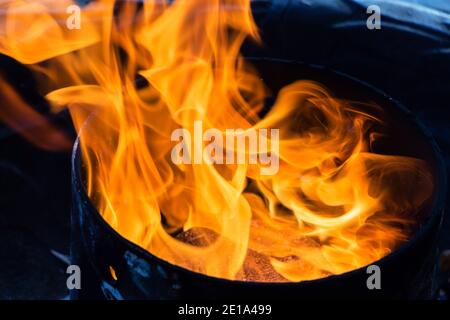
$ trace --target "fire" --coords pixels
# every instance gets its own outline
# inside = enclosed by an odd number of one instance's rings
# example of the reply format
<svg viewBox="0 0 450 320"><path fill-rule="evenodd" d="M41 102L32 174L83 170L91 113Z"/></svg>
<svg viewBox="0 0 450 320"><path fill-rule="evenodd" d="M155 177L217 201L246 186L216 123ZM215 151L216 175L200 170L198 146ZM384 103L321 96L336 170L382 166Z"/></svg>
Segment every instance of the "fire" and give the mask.
<svg viewBox="0 0 450 320"><path fill-rule="evenodd" d="M191 270L212 276L229 279L274 282L310 280L341 273L370 264L386 255L407 239L418 210L432 194L432 177L423 161L407 157L379 155L371 152L371 143L377 137L372 125L381 121L351 103L339 100L318 83L300 80L282 89L270 111L264 117L260 116L266 98L270 93L256 71L239 53L245 39L261 42L248 0L145 1L141 4L103 0L93 2L82 8L81 30L67 30L64 20L66 9L73 1L32 1L13 0L0 3L0 52L16 59L33 69L44 93L56 112L68 106L80 136L87 177L87 191L105 220L123 236L164 260ZM279 142L267 144L269 154L279 157L279 170L273 175L260 175L262 163L214 164L204 162L196 164L173 163L170 154L176 142L170 140L173 131L181 128L193 134L195 121L201 121L206 129L214 128L225 134L227 129L279 129ZM248 153L247 149L232 151L236 153Z"/></svg>

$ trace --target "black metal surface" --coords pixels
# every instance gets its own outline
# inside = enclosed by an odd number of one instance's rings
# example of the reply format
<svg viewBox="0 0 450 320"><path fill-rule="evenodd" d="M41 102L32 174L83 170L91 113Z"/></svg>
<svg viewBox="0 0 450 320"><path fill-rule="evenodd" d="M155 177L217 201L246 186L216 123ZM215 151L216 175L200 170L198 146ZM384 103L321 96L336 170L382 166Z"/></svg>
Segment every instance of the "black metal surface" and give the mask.
<svg viewBox="0 0 450 320"><path fill-rule="evenodd" d="M197 298L209 299L222 298L326 298L416 298L429 299L436 294L436 285L433 281L436 270L437 246L438 235L443 215L446 192L446 177L444 163L436 144L414 116L397 103L368 86L347 77L319 68L312 68L302 64L290 62L258 59L253 61L271 91L276 93L279 89L301 77L302 79L319 80L340 98L355 101L370 101L383 106L390 139L376 151L417 157L426 161L433 170L435 181L435 192L433 201L427 209L430 213L415 235L406 244L376 263L382 270L382 290L368 290L366 284L367 277L366 269L362 268L348 273L317 280L298 283L260 283L225 280L206 276L183 269L163 261L121 237L103 220L86 195L82 179L82 167L80 153L77 142L73 152L72 179L74 209L72 219L73 236L72 245L73 263L80 265L84 273L84 282L81 286L89 286L89 290L80 290L78 298L94 298L93 293L97 294L96 298L133 299L164 299ZM114 269L118 279L113 279L109 267Z"/></svg>
<svg viewBox="0 0 450 320"><path fill-rule="evenodd" d="M70 226L70 154L64 153L49 153L32 146L22 138L16 135L10 135L0 139L0 299L63 299L70 296L66 286L66 268L68 263Z"/></svg>

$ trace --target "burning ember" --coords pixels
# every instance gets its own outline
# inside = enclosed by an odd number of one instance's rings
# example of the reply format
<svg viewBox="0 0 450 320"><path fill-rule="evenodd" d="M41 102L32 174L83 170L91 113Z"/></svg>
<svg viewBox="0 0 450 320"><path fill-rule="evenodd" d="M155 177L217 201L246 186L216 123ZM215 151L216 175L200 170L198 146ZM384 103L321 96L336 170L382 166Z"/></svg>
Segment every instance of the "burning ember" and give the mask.
<svg viewBox="0 0 450 320"><path fill-rule="evenodd" d="M0 3L0 52L28 65L35 73L43 92L56 112L68 106L80 138L87 178L87 191L103 218L124 237L173 264L214 277L239 280L280 282L309 280L342 273L370 264L388 254L408 238L418 220L417 214L432 192L432 178L423 160L372 153L371 145L381 135L374 129L383 125L382 120L367 111L378 108L340 100L318 83L300 80L283 88L268 111L265 102L271 94L254 68L240 54L241 45L248 37L259 44L261 40L252 17L249 0L196 0L125 2L101 0L91 3L82 9L81 29L69 30L66 25L66 8L74 3L67 0L56 1L42 0L30 2L17 0ZM180 142L185 144L178 151L188 158L199 150L212 160L219 154L248 161L173 161L172 152ZM258 148L251 148L251 131L278 130L279 135L266 135ZM192 141L199 121L203 131L212 130L217 134ZM23 119L8 112L8 123L19 126ZM275 160L279 167L270 174L261 174ZM174 141L172 134L181 128L183 133ZM56 133L45 137L62 141ZM243 135L248 144L235 142ZM227 142L218 143L221 134Z"/></svg>

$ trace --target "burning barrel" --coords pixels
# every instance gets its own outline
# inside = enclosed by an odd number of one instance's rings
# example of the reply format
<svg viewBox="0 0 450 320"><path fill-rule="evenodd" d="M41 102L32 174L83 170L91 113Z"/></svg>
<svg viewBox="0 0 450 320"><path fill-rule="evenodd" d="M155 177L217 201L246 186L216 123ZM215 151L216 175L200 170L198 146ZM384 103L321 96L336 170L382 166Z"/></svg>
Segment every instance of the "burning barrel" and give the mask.
<svg viewBox="0 0 450 320"><path fill-rule="evenodd" d="M406 237L401 240L379 259L345 272L314 275L297 282L282 276L273 274L273 270L259 278L251 273L255 268L255 264L243 265L244 276L232 279L208 275L158 257L159 252L153 253L125 238L112 227L99 212L95 203L95 195L88 195L87 188L86 168L82 161L82 153L79 142L75 146L73 153L72 183L73 187L72 244L73 263L79 265L83 271L82 290L76 293L82 298L133 299L178 299L195 297L201 299L238 298L286 298L290 299L311 298L431 298L435 292L433 277L436 270L437 237L443 215L446 187L445 169L438 147L426 130L410 112L393 99L369 85L337 72L294 62L255 58L251 62L274 98L266 98L264 107L260 111L260 116L263 120L276 105L275 99L285 87L300 78L320 83L334 93L336 101L361 102L357 111L381 121L370 130L388 138L374 139L368 148L371 153L411 159L420 159L429 171L432 187L429 196L421 195L421 189L427 189L427 183L412 170L405 177L387 174L377 178L386 181L381 186L388 192L395 193L394 202L385 206L391 211L406 200L414 207L405 210L413 213L414 221L404 224L395 218L387 223L396 230L410 229ZM367 265L377 265L381 272L381 290L370 290L366 283L370 275L367 271ZM172 234L176 241L186 242L190 245L202 247L203 243L191 241L188 230ZM360 241L374 241L367 250L372 250L379 247L380 238L356 234ZM329 243L312 234L309 239L324 247ZM289 236L289 230L279 230L276 236L283 240ZM81 131L81 138L92 123L93 114ZM246 259L258 260L259 256L248 250ZM401 162L394 165L394 171L402 171L405 163ZM194 234L194 240L207 238L204 233ZM313 117L320 123L327 123L317 113ZM263 257L259 270L265 270L267 263ZM421 202L414 208L416 198L424 198ZM345 130L351 131L356 129L349 124ZM301 269L306 267L301 264L295 264ZM409 199L410 195L415 193L415 199ZM376 228L370 232L383 232ZM381 236L393 236L387 232ZM302 261L302 256L293 258ZM396 158L392 158L392 163L396 163Z"/></svg>
<svg viewBox="0 0 450 320"><path fill-rule="evenodd" d="M435 143L424 127L400 104L369 85L334 71L288 61L244 58L241 49L245 41L261 46L262 40L253 17L250 0L198 1L93 1L84 6L83 27L77 23L61 24L61 18L67 11L65 4L27 3L8 7L4 13L7 29L1 40L1 53L31 66L40 90L55 113L67 107L79 136L73 155L72 178L73 189L72 262L81 266L83 283L79 298L150 299L253 297L258 298L380 297L385 298L430 298L433 294L437 236L440 226L446 187L444 167ZM15 101L24 115L35 114L7 84L2 89L7 101ZM61 140L52 126L42 139L28 132L23 133L29 140L46 147L46 136ZM21 114L7 111L6 118L20 130ZM370 270L378 270L377 286L369 285Z"/></svg>

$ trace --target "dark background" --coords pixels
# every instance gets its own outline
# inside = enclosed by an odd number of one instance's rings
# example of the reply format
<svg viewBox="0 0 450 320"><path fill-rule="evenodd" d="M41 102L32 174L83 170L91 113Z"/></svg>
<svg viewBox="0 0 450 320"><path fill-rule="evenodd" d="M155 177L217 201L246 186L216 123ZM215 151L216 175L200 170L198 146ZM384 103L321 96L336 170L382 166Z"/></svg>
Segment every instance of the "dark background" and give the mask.
<svg viewBox="0 0 450 320"><path fill-rule="evenodd" d="M266 56L324 65L351 75L376 86L401 102L418 115L435 137L449 166L450 156L450 0L407 0L403 1L387 0L255 0L253 4L254 14L261 31L266 46L256 47L250 44L245 46L244 53L249 56ZM69 262L70 224L70 153L56 153L41 151L0 123L0 299L68 299L65 270ZM35 83L27 69L6 57L0 55L0 70L31 104L75 138L67 112L56 115L50 115L45 101L34 92ZM368 30L366 26L366 8L373 4L380 6L382 17L382 30ZM435 298L447 299L449 272L448 267L442 269L437 280L441 289ZM450 219L448 213L441 234L440 250L450 249Z"/></svg>

